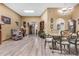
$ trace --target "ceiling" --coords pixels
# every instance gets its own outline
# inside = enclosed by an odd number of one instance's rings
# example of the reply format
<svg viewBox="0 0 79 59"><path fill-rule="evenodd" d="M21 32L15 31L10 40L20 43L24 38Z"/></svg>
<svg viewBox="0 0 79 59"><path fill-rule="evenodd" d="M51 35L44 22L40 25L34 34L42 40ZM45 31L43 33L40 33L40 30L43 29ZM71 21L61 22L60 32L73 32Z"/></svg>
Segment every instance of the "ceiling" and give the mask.
<svg viewBox="0 0 79 59"><path fill-rule="evenodd" d="M44 9L51 8L61 8L68 7L72 7L76 5L76 3L4 3L5 5L17 13L22 16L39 16L46 10ZM26 13L22 10L34 10L36 12L32 13Z"/></svg>

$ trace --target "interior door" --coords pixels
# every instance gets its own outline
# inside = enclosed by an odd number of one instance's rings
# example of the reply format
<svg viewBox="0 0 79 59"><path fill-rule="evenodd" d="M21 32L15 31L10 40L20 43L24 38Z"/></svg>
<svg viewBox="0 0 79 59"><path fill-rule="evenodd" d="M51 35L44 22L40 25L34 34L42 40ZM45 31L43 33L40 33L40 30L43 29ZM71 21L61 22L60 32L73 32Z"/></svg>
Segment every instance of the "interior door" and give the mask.
<svg viewBox="0 0 79 59"><path fill-rule="evenodd" d="M32 25L29 25L29 34L32 34Z"/></svg>
<svg viewBox="0 0 79 59"><path fill-rule="evenodd" d="M75 33L76 31L76 21L75 20L71 20L71 24L69 23L68 22L68 27L69 31Z"/></svg>
<svg viewBox="0 0 79 59"><path fill-rule="evenodd" d="M0 45L1 43L1 23L0 25Z"/></svg>
<svg viewBox="0 0 79 59"><path fill-rule="evenodd" d="M73 20L73 31L75 34L76 30L76 22L77 21Z"/></svg>
<svg viewBox="0 0 79 59"><path fill-rule="evenodd" d="M44 21L41 21L40 24L40 31L43 31L44 29Z"/></svg>

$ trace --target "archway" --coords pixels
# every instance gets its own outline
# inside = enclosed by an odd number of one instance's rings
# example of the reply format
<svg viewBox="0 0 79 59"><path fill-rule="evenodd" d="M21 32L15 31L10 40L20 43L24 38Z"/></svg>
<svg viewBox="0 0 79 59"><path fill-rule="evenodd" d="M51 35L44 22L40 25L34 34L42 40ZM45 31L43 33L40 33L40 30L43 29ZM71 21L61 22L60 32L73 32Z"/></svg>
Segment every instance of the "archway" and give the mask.
<svg viewBox="0 0 79 59"><path fill-rule="evenodd" d="M65 30L65 20L63 18L59 18L57 19L55 25L56 23L55 27L56 25L56 30L60 32L60 31Z"/></svg>
<svg viewBox="0 0 79 59"><path fill-rule="evenodd" d="M68 20L68 30L71 32L75 33L76 31L76 20Z"/></svg>

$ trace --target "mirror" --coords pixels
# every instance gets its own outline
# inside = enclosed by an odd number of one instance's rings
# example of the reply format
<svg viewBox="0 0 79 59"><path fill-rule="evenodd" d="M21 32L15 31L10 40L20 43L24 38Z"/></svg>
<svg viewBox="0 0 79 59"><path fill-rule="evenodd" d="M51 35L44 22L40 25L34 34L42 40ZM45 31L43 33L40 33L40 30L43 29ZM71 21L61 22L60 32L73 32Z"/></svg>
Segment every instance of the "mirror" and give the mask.
<svg viewBox="0 0 79 59"><path fill-rule="evenodd" d="M58 18L56 21L56 30L59 31L65 30L65 22L63 18Z"/></svg>
<svg viewBox="0 0 79 59"><path fill-rule="evenodd" d="M76 31L76 21L74 20L69 20L68 23L68 30L71 32L75 33Z"/></svg>

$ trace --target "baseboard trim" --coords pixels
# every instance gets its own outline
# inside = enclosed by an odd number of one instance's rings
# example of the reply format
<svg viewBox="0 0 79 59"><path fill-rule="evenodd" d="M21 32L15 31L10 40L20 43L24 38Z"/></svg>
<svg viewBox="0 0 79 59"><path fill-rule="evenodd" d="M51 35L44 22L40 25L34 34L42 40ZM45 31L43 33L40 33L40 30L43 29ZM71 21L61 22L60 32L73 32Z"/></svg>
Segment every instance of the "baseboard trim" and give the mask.
<svg viewBox="0 0 79 59"><path fill-rule="evenodd" d="M11 39L11 37L9 38L2 41L2 42L7 41Z"/></svg>

